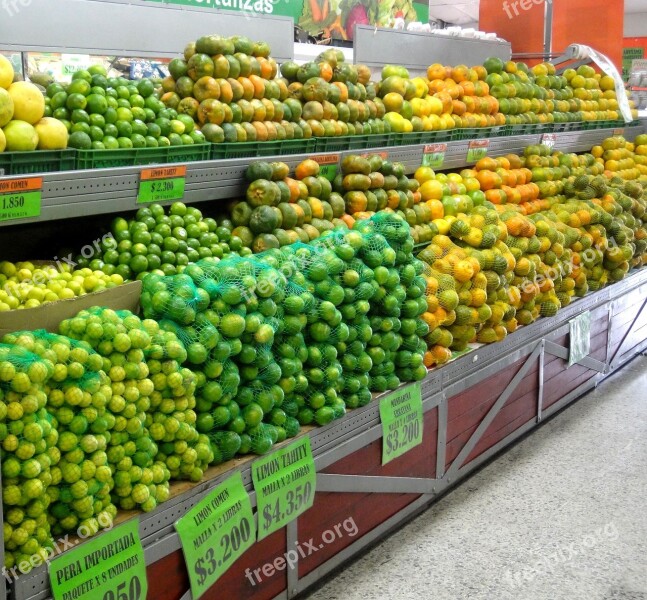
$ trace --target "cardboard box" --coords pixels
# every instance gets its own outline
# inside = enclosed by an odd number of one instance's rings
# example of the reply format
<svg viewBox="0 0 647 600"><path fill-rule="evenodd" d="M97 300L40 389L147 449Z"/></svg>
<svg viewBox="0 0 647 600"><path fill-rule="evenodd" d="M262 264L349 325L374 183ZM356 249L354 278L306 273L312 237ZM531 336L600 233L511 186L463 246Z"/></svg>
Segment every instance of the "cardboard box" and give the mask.
<svg viewBox="0 0 647 600"><path fill-rule="evenodd" d="M57 333L60 322L68 318L74 317L79 311L95 306L100 306L110 308L114 310L129 310L137 314L142 288L142 281L134 281L102 291L91 293L78 297L45 304L35 308L0 312L0 337L16 331L44 329L50 332Z"/></svg>

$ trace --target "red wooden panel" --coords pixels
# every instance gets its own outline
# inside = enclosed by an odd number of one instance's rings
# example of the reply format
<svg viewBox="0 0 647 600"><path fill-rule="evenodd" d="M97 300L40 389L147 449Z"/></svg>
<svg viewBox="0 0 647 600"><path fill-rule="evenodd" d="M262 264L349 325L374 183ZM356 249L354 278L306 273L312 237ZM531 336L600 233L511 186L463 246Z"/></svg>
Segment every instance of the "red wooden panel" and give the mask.
<svg viewBox="0 0 647 600"><path fill-rule="evenodd" d="M178 550L152 564L147 566L148 591L147 596L148 600L178 600L189 588L189 581L182 551Z"/></svg>
<svg viewBox="0 0 647 600"><path fill-rule="evenodd" d="M519 363L515 363L500 373L508 375L500 381L508 383L501 385L494 391L495 397L488 401L477 406L470 412L448 424L448 441L446 453L446 466L450 465L470 438L492 406L519 369ZM503 426L507 421L515 419L517 415L514 411L519 409L514 407L520 399L522 403L531 404L530 397L535 396L538 386L537 367L533 366L528 374L522 380L510 396L487 431L495 431ZM477 388L484 384L480 384L473 389L473 393L478 393ZM464 429L458 435L454 435L459 429ZM454 398L450 398L449 403L450 408ZM450 434L450 426L453 428Z"/></svg>
<svg viewBox="0 0 647 600"><path fill-rule="evenodd" d="M202 598L209 600L228 598L263 600L270 600L287 588L286 571L280 571L268 578L259 570L260 581L254 577L254 569L261 569L266 562L273 561L275 557L283 556L286 550L285 529L278 531L257 543L238 559ZM178 600L189 588L189 581L182 551L178 550L147 567L148 600Z"/></svg>
<svg viewBox="0 0 647 600"><path fill-rule="evenodd" d="M543 405L545 409L562 398L582 384L596 375L595 371L584 369L582 373L575 377L571 375L571 368L567 371L565 371L559 376L555 377L549 382L545 383L544 392L544 400Z"/></svg>
<svg viewBox="0 0 647 600"><path fill-rule="evenodd" d="M345 517L335 515L331 518L325 506L313 513L314 507L300 517L298 523L299 541L303 549L308 548L307 555L311 548L306 542L313 544L318 549L299 561L299 577L303 577L395 514L420 496L413 494L368 494L350 508ZM351 519L357 530L357 534L351 537L342 526L345 521L348 526ZM330 543L323 542L330 539ZM355 529L349 526L348 529Z"/></svg>
<svg viewBox="0 0 647 600"><path fill-rule="evenodd" d="M496 444L524 424L536 418L537 410L537 389L527 393L523 396L506 405L499 413L493 422L488 428L483 436L476 445L465 462L466 464Z"/></svg>
<svg viewBox="0 0 647 600"><path fill-rule="evenodd" d="M462 415L471 411L477 404L484 404L495 398L501 393L496 390L503 390L513 378L528 358L525 357L482 381L478 384L458 394L450 399L448 405L448 423L450 423Z"/></svg>
<svg viewBox="0 0 647 600"><path fill-rule="evenodd" d="M481 403L468 412L448 424L447 440L450 441L467 431L472 432L491 408L500 395L504 388L501 388L496 391L496 396L485 403ZM536 369L534 371L526 375L519 384L508 401L509 402L524 395L528 392L538 389L538 373Z"/></svg>

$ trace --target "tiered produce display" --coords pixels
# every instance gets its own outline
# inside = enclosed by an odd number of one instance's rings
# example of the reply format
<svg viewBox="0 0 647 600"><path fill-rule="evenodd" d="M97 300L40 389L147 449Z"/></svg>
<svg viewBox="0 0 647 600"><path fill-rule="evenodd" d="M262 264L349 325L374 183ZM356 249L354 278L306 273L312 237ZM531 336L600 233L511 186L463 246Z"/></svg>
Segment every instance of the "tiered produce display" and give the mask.
<svg viewBox="0 0 647 600"><path fill-rule="evenodd" d="M372 81L369 67L345 63L342 52L328 48L313 61L300 65L290 61L278 66L267 44L241 36L206 35L187 45L182 56L169 62L169 76L163 80L142 79L137 82L108 77L100 65L75 72L71 84L52 83L42 93L36 85L24 82L13 83L13 68L4 57L0 66L0 152L31 151L38 149L125 150L213 143L272 142L381 134L379 145L418 143L423 139L398 135L403 133L446 132L437 139L452 139L451 131L485 128L494 136L503 133L501 126L543 125L543 132L554 124L594 122L619 123L618 101L612 78L584 65L557 75L554 64L542 63L529 68L526 64L492 58L477 66L431 64L425 77L410 78L407 68L388 64L382 69L380 81ZM118 165L80 154L77 160L78 168ZM159 152L158 162L172 161L168 154ZM133 156L121 156L126 165ZM320 150L330 147L323 140ZM196 155L193 161L209 157Z"/></svg>
<svg viewBox="0 0 647 600"><path fill-rule="evenodd" d="M430 370L475 345L499 342L519 327L553 315L579 297L621 279L647 262L647 135L639 135L633 143L617 135L579 156L530 145L522 155L486 157L456 174L421 166L409 177L403 165L376 154L344 154L331 170L308 158L292 169L285 162L253 160L247 169L245 194L210 213L182 203L145 205L133 214L114 217L92 257L76 256L74 268L58 263L0 261L0 313L31 309L142 280L140 313L94 306L60 322L55 333L42 330L10 332L0 340L0 438L2 457L5 565L10 568L50 554L54 535L110 528L119 510L149 512L171 497L174 481L201 482L210 468L247 454L261 455L310 426L324 426L401 384L423 380ZM480 67L430 65L426 77L411 77L405 68L387 64L376 82L367 66L346 64L340 51L327 50L310 63L276 65L266 43L209 35L189 44L164 81L111 79L99 68L77 72L69 85L53 83L44 91L30 83L13 83L13 73L0 56L0 152L73 149L101 153L163 147L347 137L618 120L618 105L611 79L583 66L558 76L550 63L533 66L490 59Z"/></svg>

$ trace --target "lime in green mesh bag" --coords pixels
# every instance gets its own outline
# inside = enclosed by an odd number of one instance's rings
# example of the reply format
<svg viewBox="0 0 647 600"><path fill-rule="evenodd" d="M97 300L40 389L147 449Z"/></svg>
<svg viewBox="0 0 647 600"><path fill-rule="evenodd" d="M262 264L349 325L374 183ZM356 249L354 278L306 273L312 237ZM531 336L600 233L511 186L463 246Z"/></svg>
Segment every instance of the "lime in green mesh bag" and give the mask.
<svg viewBox="0 0 647 600"><path fill-rule="evenodd" d="M53 369L53 364L21 346L2 343L0 347L0 431L4 528L5 566L11 568L35 555L45 558L52 544L51 531L47 515L50 499L48 492L52 482L51 466L58 462L59 456L56 449L57 433L54 420L45 408L47 397L44 387Z"/></svg>

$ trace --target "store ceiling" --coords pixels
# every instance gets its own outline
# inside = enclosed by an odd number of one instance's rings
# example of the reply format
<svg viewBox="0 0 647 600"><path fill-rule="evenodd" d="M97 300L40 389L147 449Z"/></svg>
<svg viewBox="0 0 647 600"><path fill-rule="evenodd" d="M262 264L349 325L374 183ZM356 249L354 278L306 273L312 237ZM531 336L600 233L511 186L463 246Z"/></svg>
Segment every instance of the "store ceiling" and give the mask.
<svg viewBox="0 0 647 600"><path fill-rule="evenodd" d="M460 25L466 25L478 22L479 16L479 0L469 0L462 2L453 2L450 0L429 0L430 12L431 19L439 19L451 24ZM625 14L647 13L647 0L624 0L625 6Z"/></svg>

